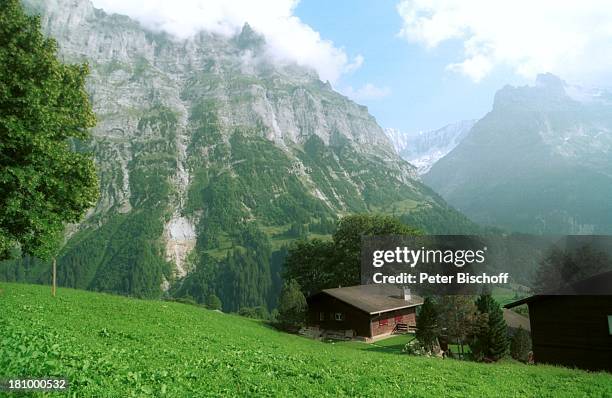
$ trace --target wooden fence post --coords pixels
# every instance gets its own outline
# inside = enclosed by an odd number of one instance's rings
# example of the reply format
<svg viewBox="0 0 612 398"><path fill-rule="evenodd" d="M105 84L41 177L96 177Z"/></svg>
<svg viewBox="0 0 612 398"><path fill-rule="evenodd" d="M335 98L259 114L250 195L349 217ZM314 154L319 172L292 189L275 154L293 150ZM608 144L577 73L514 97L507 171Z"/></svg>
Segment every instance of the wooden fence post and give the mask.
<svg viewBox="0 0 612 398"><path fill-rule="evenodd" d="M52 277L52 296L55 297L56 295L56 260L57 259L53 258Z"/></svg>

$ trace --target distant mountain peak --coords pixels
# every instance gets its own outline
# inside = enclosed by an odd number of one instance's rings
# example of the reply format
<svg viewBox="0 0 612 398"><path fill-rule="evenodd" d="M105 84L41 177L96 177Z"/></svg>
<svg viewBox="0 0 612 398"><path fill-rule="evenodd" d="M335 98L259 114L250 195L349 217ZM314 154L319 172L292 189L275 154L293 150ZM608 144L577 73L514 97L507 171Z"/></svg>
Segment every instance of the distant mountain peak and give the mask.
<svg viewBox="0 0 612 398"><path fill-rule="evenodd" d="M535 85L518 87L506 86L496 94L493 110L474 125L468 137L434 166L422 179L454 206L478 222L520 232L560 234L609 234L612 230L612 208L609 199L612 194L612 109L603 89L586 89L568 84L552 74L539 75Z"/></svg>
<svg viewBox="0 0 612 398"><path fill-rule="evenodd" d="M516 107L523 109L527 107L537 109L554 109L560 106L567 100L572 100L568 95L568 91L571 87L564 81L556 75L549 73L537 75L535 85L515 86L507 85L495 93L493 109L501 108Z"/></svg>
<svg viewBox="0 0 612 398"><path fill-rule="evenodd" d="M236 45L241 49L260 49L265 44L265 40L264 36L258 33L246 22L243 26L241 31L236 38Z"/></svg>
<svg viewBox="0 0 612 398"><path fill-rule="evenodd" d="M562 79L555 75L551 73L544 73L542 74L538 74L536 78L536 86L550 88L562 88L566 86L566 83Z"/></svg>
<svg viewBox="0 0 612 398"><path fill-rule="evenodd" d="M458 122L449 124L439 129L428 131L421 131L417 134L412 136L408 134L392 128L384 129L387 135L402 158L416 166L419 174L427 173L432 166L451 151L466 137L476 120L464 120Z"/></svg>
<svg viewBox="0 0 612 398"><path fill-rule="evenodd" d="M566 88L567 84L562 79L555 75L550 73L546 73L544 74L539 74L536 79L536 87L544 89L549 93L558 96L566 96Z"/></svg>

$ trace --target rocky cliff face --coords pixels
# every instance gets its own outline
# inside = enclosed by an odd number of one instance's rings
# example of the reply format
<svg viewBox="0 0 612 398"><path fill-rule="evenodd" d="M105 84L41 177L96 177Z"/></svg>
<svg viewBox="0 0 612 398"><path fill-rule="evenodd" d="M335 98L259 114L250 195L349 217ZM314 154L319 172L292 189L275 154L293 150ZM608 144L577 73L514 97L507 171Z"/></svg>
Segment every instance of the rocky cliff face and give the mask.
<svg viewBox="0 0 612 398"><path fill-rule="evenodd" d="M398 129L394 128L384 128L385 133L391 142L395 150L399 154L408 147L410 140L409 134Z"/></svg>
<svg viewBox="0 0 612 398"><path fill-rule="evenodd" d="M476 120L466 120L450 124L436 130L421 132L411 137L394 129L386 129L387 134L393 143L396 150L402 158L406 160L417 168L417 172L421 175L427 173L434 164L450 152L468 135Z"/></svg>
<svg viewBox="0 0 612 398"><path fill-rule="evenodd" d="M139 288L147 294L163 281L164 286L188 273L190 267L203 252L220 258L239 243L242 225L253 224L273 240L272 247L278 247L293 224L307 225L314 231L343 213L363 211L384 211L394 203L411 200L410 212L448 210L444 202L417 180L415 169L396 155L387 137L366 108L333 91L329 84L321 82L313 71L294 65L272 63L263 56L263 39L247 25L233 38L203 32L190 40L179 40L162 33L149 31L127 17L107 14L93 7L89 0L25 0L26 9L40 15L44 31L58 41L61 56L68 62L88 62L92 71L87 85L98 120L90 147L95 153L101 180L101 199L82 224L73 230L60 263L65 270L65 285L140 294Z"/></svg>
<svg viewBox="0 0 612 398"><path fill-rule="evenodd" d="M477 221L519 231L543 233L596 233L607 234L612 232L612 208L609 200L612 195L612 103L610 94L603 90L586 90L568 85L553 75L540 75L535 86L505 87L496 94L492 111L476 123L469 134L455 149L433 166L424 179L451 203Z"/></svg>

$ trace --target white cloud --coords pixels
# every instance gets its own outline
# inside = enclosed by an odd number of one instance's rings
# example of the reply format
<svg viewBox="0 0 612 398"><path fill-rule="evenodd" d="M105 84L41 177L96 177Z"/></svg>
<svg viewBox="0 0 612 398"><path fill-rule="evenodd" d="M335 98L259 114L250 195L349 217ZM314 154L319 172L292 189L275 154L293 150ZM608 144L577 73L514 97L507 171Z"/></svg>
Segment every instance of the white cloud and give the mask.
<svg viewBox="0 0 612 398"><path fill-rule="evenodd" d="M344 70L345 73L351 73L360 68L362 65L364 61L364 57L363 56L359 54L352 60L349 64L345 65Z"/></svg>
<svg viewBox="0 0 612 398"><path fill-rule="evenodd" d="M321 79L336 83L342 74L351 72L360 67L363 62L363 57L359 55L351 60L342 48L336 47L333 42L321 38L320 34L295 16L294 12L299 0L177 0L173 1L161 0L93 0L94 6L101 8L108 12L128 15L151 29L162 30L180 38L187 38L202 30L230 36L238 32L246 22L265 37L270 54L277 60L294 62L314 69L318 72Z"/></svg>
<svg viewBox="0 0 612 398"><path fill-rule="evenodd" d="M383 98L387 96L391 93L391 89L388 87L379 87L370 83L368 83L356 89L355 90L352 86L348 86L340 89L340 93L341 92L348 97L356 101L360 101L377 100Z"/></svg>
<svg viewBox="0 0 612 398"><path fill-rule="evenodd" d="M552 72L574 80L595 81L603 75L609 75L612 67L612 3L607 0L584 0L578 1L534 0L495 1L487 0L401 0L396 8L404 21L399 35L407 40L421 44L430 49L450 40L459 40L463 42L464 50L463 58L448 66L449 70L459 71L477 81L485 77L497 66L511 67L518 75L530 78L538 73Z"/></svg>

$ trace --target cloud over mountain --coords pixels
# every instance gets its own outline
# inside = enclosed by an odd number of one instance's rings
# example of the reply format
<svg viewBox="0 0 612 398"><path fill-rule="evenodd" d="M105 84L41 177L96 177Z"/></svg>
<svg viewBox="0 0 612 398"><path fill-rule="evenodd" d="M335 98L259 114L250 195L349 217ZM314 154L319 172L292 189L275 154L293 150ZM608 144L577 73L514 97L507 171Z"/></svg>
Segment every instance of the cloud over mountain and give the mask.
<svg viewBox="0 0 612 398"><path fill-rule="evenodd" d="M371 83L367 83L363 85L355 89L355 88L351 86L341 87L339 90L340 92L356 101L365 101L378 100L386 97L391 94L391 90L388 86L380 87L375 85Z"/></svg>
<svg viewBox="0 0 612 398"><path fill-rule="evenodd" d="M242 0L180 0L171 2L162 0L93 0L94 5L108 12L128 15L151 29L165 31L179 38L187 38L203 30L225 35L236 34L246 22L266 38L267 48L271 56L278 61L284 62L289 61L315 69L323 81L328 80L333 83L337 82L342 74L351 72L360 67L363 62L363 57L358 55L351 59L343 49L338 47L332 42L322 38L320 34L293 14L299 0L266 0L262 1Z"/></svg>

